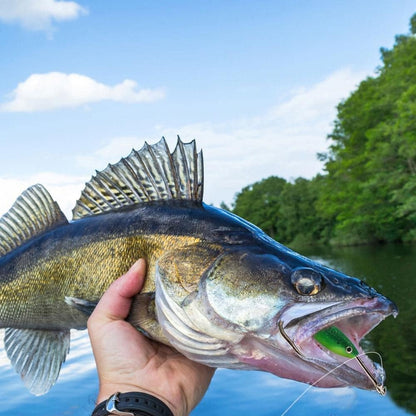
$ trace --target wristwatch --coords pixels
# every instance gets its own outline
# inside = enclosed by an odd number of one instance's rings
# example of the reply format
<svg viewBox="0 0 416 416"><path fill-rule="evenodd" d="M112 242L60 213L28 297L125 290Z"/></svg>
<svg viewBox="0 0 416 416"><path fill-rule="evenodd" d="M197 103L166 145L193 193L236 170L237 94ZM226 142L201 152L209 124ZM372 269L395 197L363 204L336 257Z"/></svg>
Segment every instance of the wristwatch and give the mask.
<svg viewBox="0 0 416 416"><path fill-rule="evenodd" d="M109 398L108 400L104 401L97 405L92 414L92 416L105 416L109 415L128 416L174 416L168 406L159 399L149 394L140 392L130 392L126 393L116 393Z"/></svg>

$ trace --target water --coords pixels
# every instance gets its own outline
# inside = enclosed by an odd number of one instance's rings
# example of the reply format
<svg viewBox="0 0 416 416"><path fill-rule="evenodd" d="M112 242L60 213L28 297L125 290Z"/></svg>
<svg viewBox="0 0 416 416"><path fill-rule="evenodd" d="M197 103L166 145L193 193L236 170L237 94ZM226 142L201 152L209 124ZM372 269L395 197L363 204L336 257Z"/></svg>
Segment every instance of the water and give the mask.
<svg viewBox="0 0 416 416"><path fill-rule="evenodd" d="M383 397L374 392L363 391L354 388L326 389L313 388L289 411L287 415L314 415L348 416L352 414L386 416L416 415L416 304L414 300L416 289L416 246L383 246L335 249L310 249L301 253L361 278L397 303L400 313L397 319L389 318L367 336L367 349L374 349L382 354L387 375L388 395ZM2 395L0 415L29 416L89 416L93 408L97 390L97 377L94 362L86 333L74 331L72 335L71 352L63 368L58 382L46 396L37 397L30 395L10 366L4 352L0 351L0 388ZM216 373L207 394L191 416L222 416L235 415L278 416L306 389L305 384L282 379L272 375L260 372L233 371L220 369Z"/></svg>

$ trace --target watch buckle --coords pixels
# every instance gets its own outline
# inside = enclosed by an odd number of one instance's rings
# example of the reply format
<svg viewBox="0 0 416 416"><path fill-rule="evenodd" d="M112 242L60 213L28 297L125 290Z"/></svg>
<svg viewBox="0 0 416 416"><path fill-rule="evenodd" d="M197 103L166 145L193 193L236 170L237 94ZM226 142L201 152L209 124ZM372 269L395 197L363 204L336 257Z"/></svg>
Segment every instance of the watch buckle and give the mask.
<svg viewBox="0 0 416 416"><path fill-rule="evenodd" d="M106 405L106 411L110 413L109 414L113 415L124 416L135 416L134 413L122 411L116 408L116 403L120 402L119 401L119 397L118 399L119 392L117 392L107 400Z"/></svg>

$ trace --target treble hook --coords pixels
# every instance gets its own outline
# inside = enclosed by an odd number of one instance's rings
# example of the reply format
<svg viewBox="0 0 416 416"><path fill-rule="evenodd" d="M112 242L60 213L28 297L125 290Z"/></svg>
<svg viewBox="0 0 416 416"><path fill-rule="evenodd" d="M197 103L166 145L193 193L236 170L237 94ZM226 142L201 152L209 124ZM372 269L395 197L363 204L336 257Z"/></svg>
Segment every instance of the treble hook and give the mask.
<svg viewBox="0 0 416 416"><path fill-rule="evenodd" d="M386 393L386 387L382 384L378 384L377 380L374 377L367 368L362 361L359 355L354 358L356 358L358 362L366 373L374 385L376 390L380 395L384 396Z"/></svg>

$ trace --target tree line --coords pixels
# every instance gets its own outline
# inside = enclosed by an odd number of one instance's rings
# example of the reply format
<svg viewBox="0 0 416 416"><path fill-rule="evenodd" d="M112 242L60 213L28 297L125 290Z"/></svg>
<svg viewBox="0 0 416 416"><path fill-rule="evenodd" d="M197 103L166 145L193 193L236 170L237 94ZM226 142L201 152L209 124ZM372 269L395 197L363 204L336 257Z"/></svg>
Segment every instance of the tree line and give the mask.
<svg viewBox="0 0 416 416"><path fill-rule="evenodd" d="M343 245L365 244L379 242L407 242L416 240L416 13L410 20L410 34L396 36L392 49L381 48L381 64L374 76L365 78L347 99L338 104L333 130L329 135L330 145L326 153L316 155L324 164L324 173L311 179L297 178L293 183L274 175L245 187L236 195L230 210L254 223L280 242L294 245L324 243Z"/></svg>

